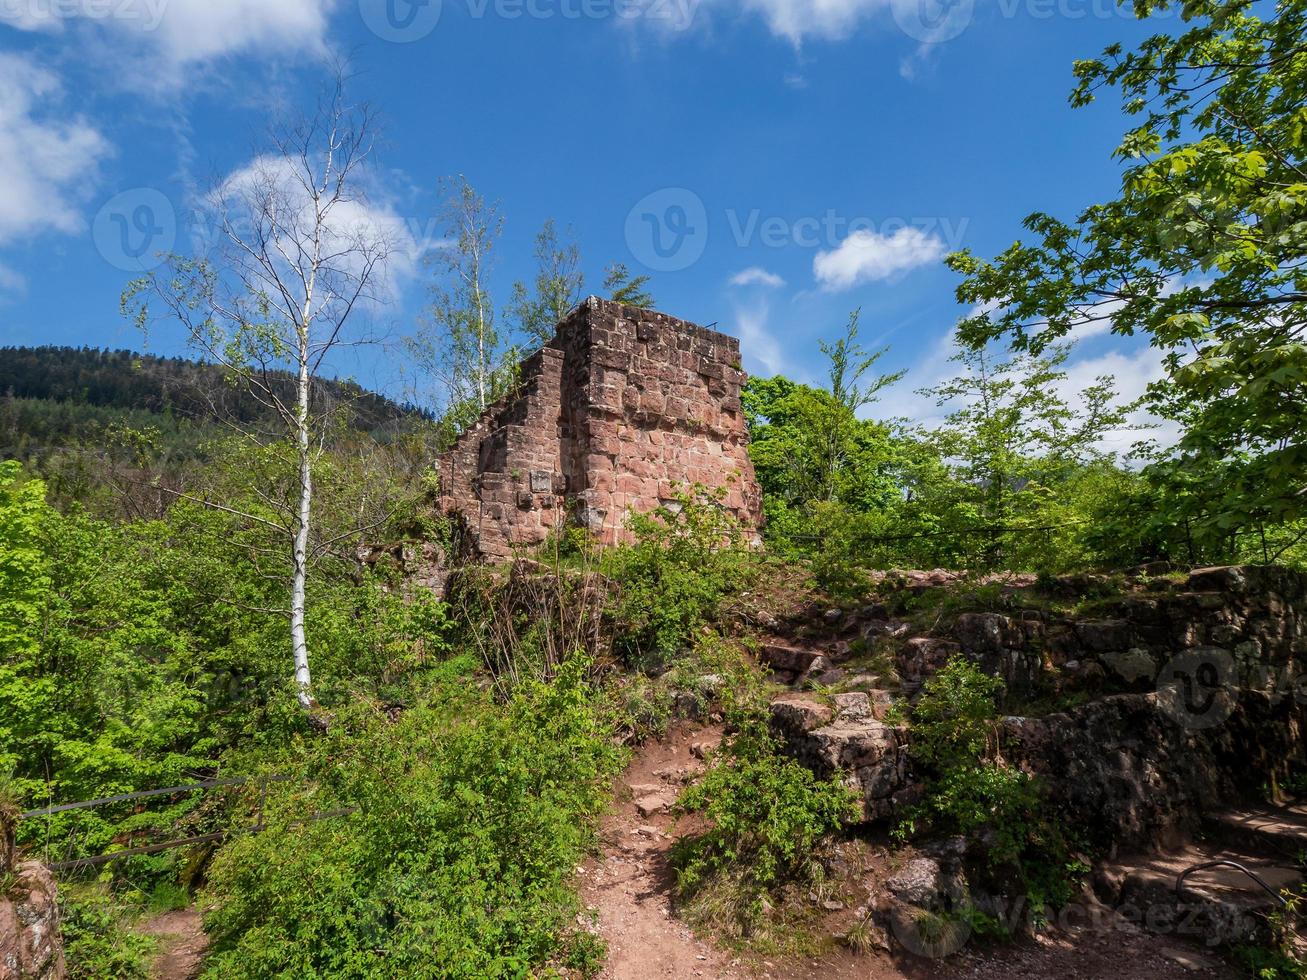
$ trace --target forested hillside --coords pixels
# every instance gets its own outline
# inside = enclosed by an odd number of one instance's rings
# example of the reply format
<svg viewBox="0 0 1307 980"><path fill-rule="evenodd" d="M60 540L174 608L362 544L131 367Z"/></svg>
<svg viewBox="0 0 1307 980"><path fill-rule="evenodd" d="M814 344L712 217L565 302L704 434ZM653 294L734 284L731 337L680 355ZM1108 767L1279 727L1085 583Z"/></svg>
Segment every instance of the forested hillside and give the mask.
<svg viewBox="0 0 1307 980"><path fill-rule="evenodd" d="M201 427L227 422L243 425L267 424L272 410L247 392L232 386L222 367L187 358L158 356L123 350L43 346L39 347L0 347L0 394L4 399L2 440L11 457L39 450L21 445L22 440L48 439L47 448L98 433L118 415L139 420L147 415L167 417L163 424L173 427L183 424ZM319 396L345 406L350 427L366 432L381 432L420 412L348 382L325 379ZM294 382L290 375L282 373L276 380L279 390L289 397Z"/></svg>
<svg viewBox="0 0 1307 980"><path fill-rule="evenodd" d="M0 348L0 458L18 460L48 480L58 500L97 500L112 510L116 504L101 493L111 484L120 494L156 480L176 490L194 476L196 463L212 459L223 441L239 433L262 442L277 438L278 413L273 405L236 381L220 365L179 357L167 358L130 351L47 346ZM323 378L314 390L314 411L333 418L333 438L343 446L358 438L391 445L411 441L430 421L429 413L365 390L352 382ZM283 370L269 374L270 390L286 404L293 403L294 379Z"/></svg>

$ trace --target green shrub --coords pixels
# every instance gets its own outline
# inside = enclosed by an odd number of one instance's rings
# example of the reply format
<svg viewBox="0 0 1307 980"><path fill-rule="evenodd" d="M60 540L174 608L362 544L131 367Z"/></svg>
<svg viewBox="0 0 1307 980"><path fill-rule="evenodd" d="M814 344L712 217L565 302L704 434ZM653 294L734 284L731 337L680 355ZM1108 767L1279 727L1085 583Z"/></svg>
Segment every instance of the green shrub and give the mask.
<svg viewBox="0 0 1307 980"><path fill-rule="evenodd" d="M702 812L711 824L709 831L678 843L675 856L680 891L691 894L715 874L741 869L757 889L768 889L806 873L818 842L858 816L857 796L849 788L836 780L823 780L792 759L782 756L760 718L742 729L725 742L723 751L704 777L683 794L678 804L682 810Z"/></svg>
<svg viewBox="0 0 1307 980"><path fill-rule="evenodd" d="M1067 836L1048 812L1038 780L1002 761L997 746L997 700L1003 690L1002 682L981 672L974 664L956 657L927 682L912 712L912 754L933 771L924 802L912 810L894 833L902 839L926 830L983 840L988 865L991 870L1016 869L1033 912L1040 916L1046 906L1061 906L1070 900L1073 882L1089 869L1073 858Z"/></svg>
<svg viewBox="0 0 1307 980"><path fill-rule="evenodd" d="M607 802L609 782L621 761L585 682L588 664L575 657L550 684L524 680L505 704L477 687L467 659L451 663L434 687L396 722L364 703L338 710L329 733L268 763L306 778L308 789L289 785L286 795L269 800L267 832L234 840L214 859L210 896L218 905L205 922L214 943L207 974L216 977L521 977L554 958L594 960L593 944L568 938L577 905L569 883L593 836L594 821ZM307 813L349 806L356 814L303 824Z"/></svg>
<svg viewBox="0 0 1307 980"><path fill-rule="evenodd" d="M865 596L871 587L871 580L866 571L867 550L864 544L872 518L840 503L831 501L814 503L810 508L809 525L810 534L820 544L813 549L811 562L815 581L831 596L838 599L851 599Z"/></svg>
<svg viewBox="0 0 1307 980"><path fill-rule="evenodd" d="M931 824L971 838L984 832L988 858L995 865L1018 861L1029 843L1033 822L1037 821L1041 802L1039 790L1031 776L1002 764L978 763L949 768L931 784L926 805Z"/></svg>
<svg viewBox="0 0 1307 980"><path fill-rule="evenodd" d="M962 658L955 658L926 682L923 692L912 712L912 752L919 759L942 770L968 766L989 753L993 746L997 699L1005 688L1001 681L982 672L976 665Z"/></svg>
<svg viewBox="0 0 1307 980"><path fill-rule="evenodd" d="M714 495L697 486L648 514L632 514L628 523L635 542L608 550L603 559L603 571L618 585L619 593L612 609L617 650L639 667L660 668L687 644L693 632L718 614L728 597L747 586L754 563L739 522L719 506L721 493Z"/></svg>
<svg viewBox="0 0 1307 980"><path fill-rule="evenodd" d="M96 885L71 886L62 884L59 897L64 945L70 980L145 980L149 975L149 962L156 949L155 940L132 931L129 925L139 909L125 903L106 889Z"/></svg>

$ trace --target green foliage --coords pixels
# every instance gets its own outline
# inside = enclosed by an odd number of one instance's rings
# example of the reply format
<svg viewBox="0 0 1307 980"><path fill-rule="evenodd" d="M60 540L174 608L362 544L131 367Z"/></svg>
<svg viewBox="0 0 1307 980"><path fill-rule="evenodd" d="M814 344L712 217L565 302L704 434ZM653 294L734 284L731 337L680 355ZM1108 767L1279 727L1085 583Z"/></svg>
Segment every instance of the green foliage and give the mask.
<svg viewBox="0 0 1307 980"><path fill-rule="evenodd" d="M1302 913L1303 897L1298 890L1285 890L1280 893L1287 903L1283 908L1277 908L1267 916L1270 929L1270 941L1264 945L1241 945L1234 948L1235 959L1257 980L1300 980L1307 975L1307 965L1302 954L1298 928Z"/></svg>
<svg viewBox="0 0 1307 980"><path fill-rule="evenodd" d="M1280 950L1257 946L1243 945L1233 949L1234 957L1255 980L1299 980L1307 975L1307 969L1301 961Z"/></svg>
<svg viewBox="0 0 1307 980"><path fill-rule="evenodd" d="M611 301L644 309L652 309L655 305L655 299L648 290L649 275L633 275L624 263L613 263L605 268L605 275L603 286Z"/></svg>
<svg viewBox="0 0 1307 980"><path fill-rule="evenodd" d="M1148 391L1151 410L1183 427L1175 449L1155 453L1146 474L1151 510L1123 512L1117 523L1144 523L1157 556L1193 561L1237 556L1242 535L1259 540L1268 528L1283 542L1262 552L1272 560L1283 559L1302 538L1307 499L1300 491L1307 458L1304 393L1307 389L1307 261L1307 119L1302 108L1307 101L1307 5L1301 0L1256 5L1247 0L1203 0L1185 5L1183 30L1158 32L1131 51L1114 44L1099 58L1077 62L1073 105L1082 106L1115 87L1130 125L1114 155L1125 164L1117 197L1084 210L1073 222L1038 212L1024 220L1033 241L1019 242L990 262L964 251L949 257L951 267L964 276L957 298L986 309L961 324L960 336L976 346L1001 335L1036 353L1081 325L1107 321L1116 335L1142 334L1164 353L1167 376ZM1140 19L1172 10L1168 3L1146 2L1134 6Z"/></svg>
<svg viewBox="0 0 1307 980"><path fill-rule="evenodd" d="M932 825L972 838L983 830L988 860L995 866L1020 860L1030 842L1032 820L1036 818L1040 802L1039 792L1031 777L1007 766L993 763L975 763L950 767L931 785L927 807Z"/></svg>
<svg viewBox="0 0 1307 980"><path fill-rule="evenodd" d="M524 681L507 704L498 703L475 685L466 660L451 663L421 700L394 722L364 702L339 709L328 736L271 756L268 765L304 776L313 788L293 789L268 807L269 831L233 841L218 857L211 872L211 897L218 905L206 923L215 944L207 973L225 978L324 975L343 977L518 977L558 955L593 959L593 946L567 941L568 926L577 909L568 884L592 837L594 819L606 803L609 779L620 763L585 682L588 664L575 658L550 685ZM357 806L357 814L297 827L306 811Z"/></svg>
<svg viewBox="0 0 1307 980"><path fill-rule="evenodd" d="M931 431L859 417L897 374L861 381L884 352L868 353L857 344L857 313L841 341L821 347L830 361L828 391L806 387L781 377L748 381L742 399L751 432L750 451L763 489L768 542L782 553L810 558L817 584L839 599L866 593L868 569L903 567L992 568L1065 571L1095 562L1103 552L1088 538L1105 510L1116 505L1130 474L1097 448L1106 432L1126 429L1126 406L1117 405L1110 378L1100 378L1080 394L1075 407L1058 394L1069 349L1061 348L1044 357L1021 356L997 363L989 353L964 350L952 358L964 368L958 376L925 392L950 411L943 424Z"/></svg>
<svg viewBox="0 0 1307 980"><path fill-rule="evenodd" d="M705 833L678 842L675 858L680 891L690 896L718 875L741 872L753 890L761 892L805 875L811 869L815 849L821 840L858 816L858 799L850 788L835 780L822 780L793 759L781 755L760 710L736 719L741 726L728 738L706 774L683 794L678 804L683 810L703 813L711 825Z"/></svg>
<svg viewBox="0 0 1307 980"><path fill-rule="evenodd" d="M149 964L155 950L155 941L132 931L131 926L136 910L99 885L65 885L60 886L60 906L65 954L71 980L146 980L150 975Z"/></svg>
<svg viewBox="0 0 1307 980"><path fill-rule="evenodd" d="M926 682L923 691L912 712L913 752L921 760L943 771L970 764L990 753L993 747L997 700L1005 688L1000 680L984 673L975 665L963 658L955 658Z"/></svg>
<svg viewBox="0 0 1307 980"><path fill-rule="evenodd" d="M274 410L251 395L249 391L233 387L219 365L182 358L167 358L134 351L44 346L40 347L0 347L0 392L17 403L44 404L76 412L72 418L111 419L116 412L131 418L151 417L168 428L189 423L201 428L223 416L247 424L272 421ZM322 379L321 398L344 405L351 428L379 434L419 413L348 381ZM24 435L67 440L78 428L43 425L33 416L23 416L8 430L0 413L0 446L13 451L7 437ZM276 393L285 400L293 400L294 377L286 372L275 375Z"/></svg>
<svg viewBox="0 0 1307 980"><path fill-rule="evenodd" d="M859 313L853 312L844 335L835 344L822 343L822 350L829 360L828 389L811 388L781 377L749 380L741 397L751 436L750 453L765 495L769 538L783 548L804 548L804 539L812 536L807 525L813 506L837 503L859 513L887 508L899 492L894 477L902 449L886 424L860 418L858 413L901 377L902 373L865 378L886 351L866 352L858 343Z"/></svg>
<svg viewBox="0 0 1307 980"><path fill-rule="evenodd" d="M554 220L550 217L536 237L534 250L537 266L533 292L522 282L515 282L509 308L520 332L530 346L543 346L553 339L557 326L582 299L584 276L580 269L580 249L575 239L561 240Z"/></svg>
<svg viewBox="0 0 1307 980"><path fill-rule="evenodd" d="M45 502L39 481L22 482L13 463L0 469L0 536L4 543L0 570L0 768L14 767L17 787L33 806L85 800L194 781L217 770L225 752L240 744L276 744L307 725L286 685L283 605L266 535L222 513L189 503L171 507L164 520L115 525L75 512L60 514ZM428 595L409 602L369 574L355 580L352 566L330 562L308 596L322 679L320 695L328 706L351 690L401 700L408 681L447 652L447 610ZM128 804L65 813L21 824L20 842L47 846L50 860L100 853L114 842L143 843L194 825L202 797L158 798L143 810ZM162 856L132 860L137 873L159 874L171 867L172 857ZM255 462L242 455L232 465Z"/></svg>
<svg viewBox="0 0 1307 980"><path fill-rule="evenodd" d="M409 355L432 388L439 388L438 401L443 397L441 426L446 444L473 424L484 410L514 388L520 352L500 328L498 309L490 288L493 259L505 221L496 203L487 201L462 175L439 182L443 203L439 219L441 232L448 240L449 246L432 252L423 260L433 272L430 305L416 335L405 340Z"/></svg>
<svg viewBox="0 0 1307 980"><path fill-rule="evenodd" d="M1059 907L1071 899L1073 881L1089 869L1072 858L1067 840L1046 809L1038 781L1003 762L996 752L997 701L1004 685L961 658L955 658L928 681L912 713L912 753L935 773L928 785L926 798L894 832L900 839L928 830L982 840L988 864L996 872L1015 868L1037 915L1050 905Z"/></svg>
<svg viewBox="0 0 1307 980"><path fill-rule="evenodd" d="M632 514L628 523L634 542L605 552L600 570L618 584L619 595L611 611L617 650L641 666L660 667L686 646L695 630L715 617L731 595L746 587L755 569L740 523L719 506L720 497L695 486L646 514Z"/></svg>

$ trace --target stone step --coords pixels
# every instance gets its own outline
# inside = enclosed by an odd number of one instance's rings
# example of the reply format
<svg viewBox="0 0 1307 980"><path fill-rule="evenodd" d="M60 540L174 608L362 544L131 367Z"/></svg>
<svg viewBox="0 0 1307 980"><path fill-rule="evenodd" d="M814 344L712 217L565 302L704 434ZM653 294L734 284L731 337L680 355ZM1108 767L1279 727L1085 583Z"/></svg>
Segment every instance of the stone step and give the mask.
<svg viewBox="0 0 1307 980"><path fill-rule="evenodd" d="M1212 837L1234 846L1296 859L1307 850L1307 803L1298 803L1286 806L1267 805L1220 811L1206 815L1205 824Z"/></svg>
<svg viewBox="0 0 1307 980"><path fill-rule="evenodd" d="M820 651L777 643L768 643L761 646L761 659L774 671L785 674L798 675L808 672L823 655Z"/></svg>
<svg viewBox="0 0 1307 980"><path fill-rule="evenodd" d="M1151 932L1190 939L1213 947L1264 939L1268 933L1267 919L1281 904L1252 878L1226 863L1186 874L1183 887L1177 890L1177 882L1187 870L1219 860L1234 862L1256 874L1275 893L1302 884L1302 874L1282 859L1239 850L1224 850L1217 844L1194 844L1176 851L1121 859L1099 867L1094 874L1094 887L1098 897L1128 921Z"/></svg>

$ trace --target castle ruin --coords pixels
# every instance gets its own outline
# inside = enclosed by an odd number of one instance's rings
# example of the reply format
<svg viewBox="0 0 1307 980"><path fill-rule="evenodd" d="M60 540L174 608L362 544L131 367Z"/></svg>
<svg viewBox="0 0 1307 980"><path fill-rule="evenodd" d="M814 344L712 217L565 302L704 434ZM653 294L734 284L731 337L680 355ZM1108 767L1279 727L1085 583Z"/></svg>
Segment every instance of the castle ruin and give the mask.
<svg viewBox="0 0 1307 980"><path fill-rule="evenodd" d="M521 363L519 386L485 413L439 461L442 511L458 520L465 550L484 557L507 557L517 548L537 544L570 520L591 530L603 545L622 541L629 512L648 512L696 484L724 493L721 505L752 529L761 526L761 495L747 450L748 436L739 396L743 382L738 339L663 314L590 297L559 324L554 340Z"/></svg>

